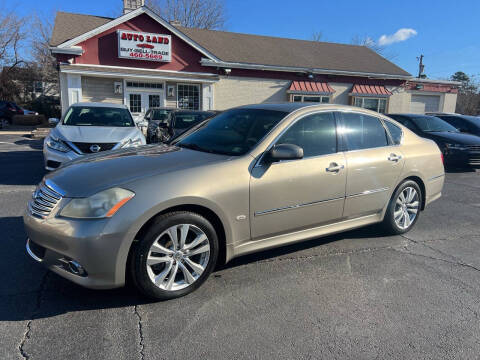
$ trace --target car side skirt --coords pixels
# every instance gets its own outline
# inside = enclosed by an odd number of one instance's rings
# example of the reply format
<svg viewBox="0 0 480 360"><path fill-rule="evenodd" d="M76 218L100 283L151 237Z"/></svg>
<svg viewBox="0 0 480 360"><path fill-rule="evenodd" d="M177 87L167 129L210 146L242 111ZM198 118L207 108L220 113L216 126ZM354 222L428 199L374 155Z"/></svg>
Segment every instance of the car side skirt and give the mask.
<svg viewBox="0 0 480 360"><path fill-rule="evenodd" d="M227 252L227 261L239 256L245 255L251 253L274 248L323 236L334 234L380 222L383 220L383 210L382 212L330 224L286 234L283 234L272 237L247 242L237 246L231 245Z"/></svg>

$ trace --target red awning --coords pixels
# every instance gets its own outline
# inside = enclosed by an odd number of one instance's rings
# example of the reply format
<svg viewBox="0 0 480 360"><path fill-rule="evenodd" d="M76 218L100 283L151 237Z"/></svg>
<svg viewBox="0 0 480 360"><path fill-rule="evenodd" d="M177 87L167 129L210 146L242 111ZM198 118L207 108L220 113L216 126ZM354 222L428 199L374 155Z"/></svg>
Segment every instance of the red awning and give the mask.
<svg viewBox="0 0 480 360"><path fill-rule="evenodd" d="M354 95L367 96L389 96L393 94L382 85L373 85L355 84L350 94L351 95L356 96Z"/></svg>
<svg viewBox="0 0 480 360"><path fill-rule="evenodd" d="M292 81L292 82L287 92L294 93L298 93L319 94L330 94L336 92L329 84L325 82L305 81Z"/></svg>

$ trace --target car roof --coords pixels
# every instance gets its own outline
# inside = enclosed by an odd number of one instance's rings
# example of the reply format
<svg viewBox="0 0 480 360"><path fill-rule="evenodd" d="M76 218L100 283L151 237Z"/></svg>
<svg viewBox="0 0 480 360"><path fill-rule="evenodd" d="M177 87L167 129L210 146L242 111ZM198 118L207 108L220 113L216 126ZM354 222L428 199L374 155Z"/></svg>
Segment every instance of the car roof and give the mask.
<svg viewBox="0 0 480 360"><path fill-rule="evenodd" d="M128 109L126 105L122 104L109 103L89 102L80 102L70 105L73 107L89 107L108 108L115 108Z"/></svg>
<svg viewBox="0 0 480 360"><path fill-rule="evenodd" d="M435 117L435 115L427 114L408 113L393 113L391 114L387 114L387 116L397 116L414 117Z"/></svg>
<svg viewBox="0 0 480 360"><path fill-rule="evenodd" d="M343 111L341 110L350 111L354 110L365 113L369 113L375 116L382 116L383 114L362 108L357 107L353 106L336 104L326 104L311 102L307 103L299 102L284 102L282 103L266 103L247 105L241 106L236 108L243 109L255 109L272 110L281 111L289 113L305 108L312 108L312 110L321 109L327 109L333 111Z"/></svg>

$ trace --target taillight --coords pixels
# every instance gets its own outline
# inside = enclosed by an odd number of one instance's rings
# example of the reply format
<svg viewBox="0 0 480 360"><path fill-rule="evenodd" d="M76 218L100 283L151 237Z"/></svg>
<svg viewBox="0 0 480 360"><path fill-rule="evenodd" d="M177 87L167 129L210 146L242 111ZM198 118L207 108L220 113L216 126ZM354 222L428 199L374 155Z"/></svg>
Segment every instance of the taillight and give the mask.
<svg viewBox="0 0 480 360"><path fill-rule="evenodd" d="M444 164L444 156L442 152L441 155L442 164Z"/></svg>

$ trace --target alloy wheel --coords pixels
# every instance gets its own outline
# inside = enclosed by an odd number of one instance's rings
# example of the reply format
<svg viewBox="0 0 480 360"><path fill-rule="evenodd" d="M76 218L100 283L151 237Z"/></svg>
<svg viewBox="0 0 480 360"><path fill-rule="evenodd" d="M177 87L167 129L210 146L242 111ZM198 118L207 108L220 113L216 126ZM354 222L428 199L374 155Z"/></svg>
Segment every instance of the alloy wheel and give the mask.
<svg viewBox="0 0 480 360"><path fill-rule="evenodd" d="M420 203L419 200L419 194L415 188L411 187L407 187L401 191L396 200L394 214L394 221L398 227L404 230L409 228L414 222L418 212Z"/></svg>
<svg viewBox="0 0 480 360"><path fill-rule="evenodd" d="M148 253L146 263L148 276L153 283L162 290L173 291L184 289L192 284L200 277L207 267L210 256L210 242L206 234L197 226L190 224L178 224L170 227L161 233L152 244Z"/></svg>

